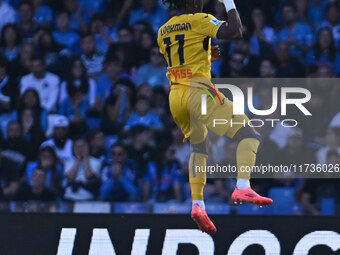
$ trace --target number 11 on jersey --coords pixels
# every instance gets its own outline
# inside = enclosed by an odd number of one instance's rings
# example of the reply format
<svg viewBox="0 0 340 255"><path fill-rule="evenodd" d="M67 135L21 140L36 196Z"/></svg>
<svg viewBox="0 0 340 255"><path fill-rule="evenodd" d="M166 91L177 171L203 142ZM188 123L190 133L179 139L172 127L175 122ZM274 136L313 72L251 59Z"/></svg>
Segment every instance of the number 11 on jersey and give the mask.
<svg viewBox="0 0 340 255"><path fill-rule="evenodd" d="M183 34L179 34L175 36L175 40L178 41L178 52L179 60L181 67L184 63L184 45L185 35ZM170 37L166 37L165 39L164 37L164 44L167 45L166 50L168 57L168 66L171 67L172 67L171 50L171 39Z"/></svg>

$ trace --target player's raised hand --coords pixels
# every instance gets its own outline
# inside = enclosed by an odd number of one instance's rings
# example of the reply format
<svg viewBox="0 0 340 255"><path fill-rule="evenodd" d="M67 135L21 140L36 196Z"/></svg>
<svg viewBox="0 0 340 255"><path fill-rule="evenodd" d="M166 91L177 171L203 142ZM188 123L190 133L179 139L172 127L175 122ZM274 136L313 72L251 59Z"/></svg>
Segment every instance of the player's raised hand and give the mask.
<svg viewBox="0 0 340 255"><path fill-rule="evenodd" d="M224 4L226 8L226 10L227 12L233 9L236 9L236 7L234 3L234 0L217 0L220 2Z"/></svg>
<svg viewBox="0 0 340 255"><path fill-rule="evenodd" d="M216 46L212 46L211 49L211 62L213 62L219 59L220 57L220 50L218 45L214 45Z"/></svg>

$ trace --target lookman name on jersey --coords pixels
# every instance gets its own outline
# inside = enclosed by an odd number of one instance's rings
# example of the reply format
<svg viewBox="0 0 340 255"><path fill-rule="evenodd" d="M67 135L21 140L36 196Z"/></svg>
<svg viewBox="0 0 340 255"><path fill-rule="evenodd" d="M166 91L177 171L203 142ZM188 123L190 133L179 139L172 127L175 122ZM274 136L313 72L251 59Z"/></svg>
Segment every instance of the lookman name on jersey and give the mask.
<svg viewBox="0 0 340 255"><path fill-rule="evenodd" d="M160 31L162 36L168 33L175 31L187 31L191 30L191 24L189 23L184 23L180 24L175 24L169 25L162 27Z"/></svg>

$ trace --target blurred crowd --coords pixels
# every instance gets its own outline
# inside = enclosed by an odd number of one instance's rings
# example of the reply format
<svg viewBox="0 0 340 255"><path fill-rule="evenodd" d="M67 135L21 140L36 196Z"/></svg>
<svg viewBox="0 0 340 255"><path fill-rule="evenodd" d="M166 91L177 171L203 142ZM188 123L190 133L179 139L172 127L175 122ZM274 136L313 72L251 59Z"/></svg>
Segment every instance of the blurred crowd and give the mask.
<svg viewBox="0 0 340 255"><path fill-rule="evenodd" d="M156 0L28 0L0 0L0 152L0 200L77 201L81 200L183 202L191 198L188 185L188 161L190 154L190 145L182 142L183 136L180 129L174 124L168 105L169 84L166 75L166 66L156 42L158 28L179 11L169 9ZM259 130L264 140L258 156L258 162L276 164L301 163L340 164L340 83L328 78L337 78L340 74L340 1L328 0L296 0L292 2L285 0L245 0L236 2L244 25L244 39L236 42L213 40L221 48L221 58L212 64L213 77L247 78L313 78L324 81L305 85L313 94L308 106L313 116L290 116L299 120L299 128L285 128L265 126ZM315 215L320 214L320 200L329 196L339 205L340 179L308 179L278 178L253 181L254 188L266 195L272 187L294 187L296 201L303 205L303 212ZM211 163L235 164L236 142L210 134ZM228 202L235 182L230 179L209 179L205 190L207 201ZM256 109L268 109L271 105L271 87L253 83ZM204 10L221 19L227 19L224 6L216 0L206 0Z"/></svg>

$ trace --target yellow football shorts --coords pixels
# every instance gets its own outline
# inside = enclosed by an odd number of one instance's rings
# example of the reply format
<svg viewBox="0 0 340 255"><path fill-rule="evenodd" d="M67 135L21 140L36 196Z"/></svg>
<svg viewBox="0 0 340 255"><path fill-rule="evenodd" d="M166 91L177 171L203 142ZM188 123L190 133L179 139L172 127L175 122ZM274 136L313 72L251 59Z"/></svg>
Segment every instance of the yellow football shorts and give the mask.
<svg viewBox="0 0 340 255"><path fill-rule="evenodd" d="M216 95L210 93L215 96L216 100L213 100L208 94L207 99L207 111L206 115L202 115L202 109L201 105L202 101L202 94L206 94L206 92L198 87L176 84L171 86L169 97L170 110L175 122L181 129L185 137L184 136L183 143L189 139L192 144L200 144L205 140L208 133L208 129L220 136L225 136L233 138L239 129L247 124L249 120L246 115L233 115L233 105L220 91L216 90L221 100L222 105ZM228 122L224 124L214 124L214 120L220 120L219 123Z"/></svg>

